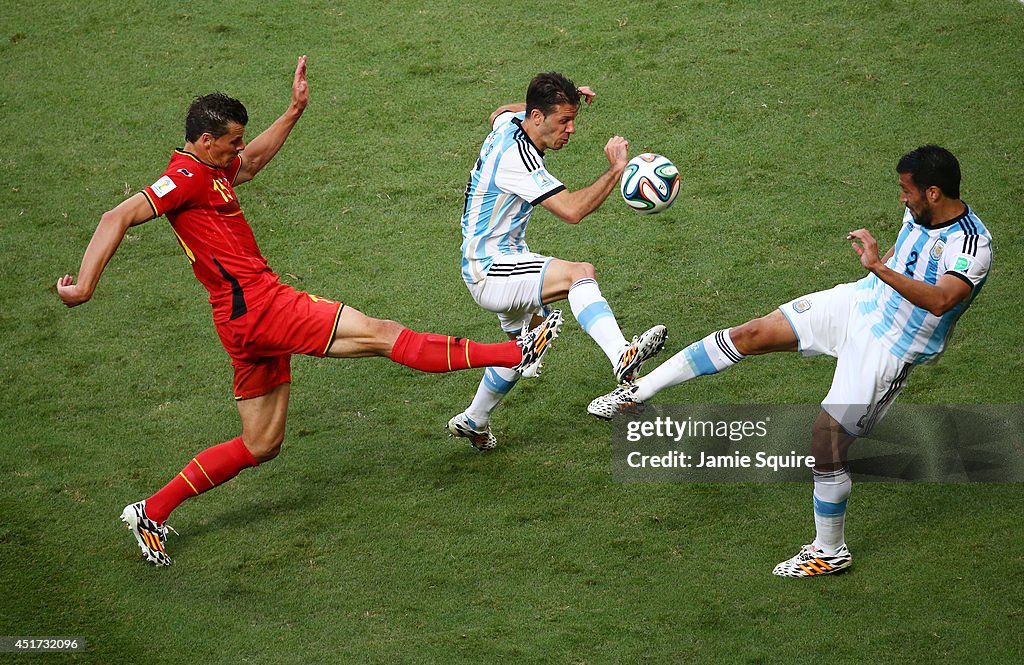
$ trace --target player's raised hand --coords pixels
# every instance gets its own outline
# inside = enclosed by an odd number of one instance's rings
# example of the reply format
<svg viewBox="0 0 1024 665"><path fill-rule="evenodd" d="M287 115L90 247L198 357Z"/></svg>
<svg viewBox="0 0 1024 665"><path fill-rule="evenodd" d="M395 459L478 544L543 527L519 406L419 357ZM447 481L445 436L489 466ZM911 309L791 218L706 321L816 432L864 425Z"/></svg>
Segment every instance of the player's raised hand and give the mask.
<svg viewBox="0 0 1024 665"><path fill-rule="evenodd" d="M309 95L309 87L306 75L306 70L307 56L303 55L299 57L294 77L292 91L292 104L300 113L304 110L308 103Z"/></svg>
<svg viewBox="0 0 1024 665"><path fill-rule="evenodd" d="M868 270L873 272L881 263L879 258L877 241L873 237L868 230L862 228L848 233L847 240L852 241L851 246L858 255L862 266Z"/></svg>
<svg viewBox="0 0 1024 665"><path fill-rule="evenodd" d="M620 169L624 168L628 161L628 150L629 144L627 140L620 136L616 135L609 139L604 150L607 158L612 167L615 167Z"/></svg>
<svg viewBox="0 0 1024 665"><path fill-rule="evenodd" d="M581 86L576 90L584 97L584 101L589 105L593 103L596 93L588 86Z"/></svg>

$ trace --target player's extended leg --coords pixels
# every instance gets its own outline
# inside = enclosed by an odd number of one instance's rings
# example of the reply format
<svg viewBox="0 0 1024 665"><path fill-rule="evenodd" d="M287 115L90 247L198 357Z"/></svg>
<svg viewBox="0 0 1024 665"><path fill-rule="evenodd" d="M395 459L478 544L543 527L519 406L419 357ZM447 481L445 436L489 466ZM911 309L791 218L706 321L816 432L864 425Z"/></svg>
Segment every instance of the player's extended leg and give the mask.
<svg viewBox="0 0 1024 665"><path fill-rule="evenodd" d="M664 326L659 325L633 338L632 343L626 340L608 303L601 292L596 279L596 273L593 264L552 259L544 273L541 298L544 304L568 298L573 313L582 328L595 340L612 364L617 382L630 381L637 375L643 362L657 354L663 348L667 334Z"/></svg>
<svg viewBox="0 0 1024 665"><path fill-rule="evenodd" d="M759 355L773 352L798 350L798 339L792 327L780 310L776 309L767 315L730 329L719 330L690 345L644 376L592 401L587 412L600 418L608 419L623 413L633 413L643 409L643 402L665 389L700 376L718 373L733 366L748 355Z"/></svg>
<svg viewBox="0 0 1024 665"><path fill-rule="evenodd" d="M540 362L557 336L561 325L561 313L556 310L538 326L513 341L496 344L482 344L464 338L415 332L394 321L372 318L347 305L341 312L327 356L348 358L378 356L389 357L392 361L426 372L443 372L484 367L502 367L522 370L531 368Z"/></svg>
<svg viewBox="0 0 1024 665"><path fill-rule="evenodd" d="M795 556L778 564L773 570L773 574L786 577L806 577L835 573L852 566L852 557L845 541L845 527L847 504L853 487L847 466L848 450L856 438L845 431L838 421L823 409L816 418L812 433L812 453L815 459L815 466L813 470L813 508L816 536L813 542L803 546Z"/></svg>
<svg viewBox="0 0 1024 665"><path fill-rule="evenodd" d="M284 437L290 387L289 383L280 383L264 395L237 401L242 423L242 436L211 447L197 454L171 481L149 498L127 506L122 513L122 519L133 533L146 559L159 565L170 565L171 561L165 549L168 528L165 523L171 512L186 500L226 483L245 469L273 459L279 453Z"/></svg>
<svg viewBox="0 0 1024 665"><path fill-rule="evenodd" d="M470 405L464 412L456 415L449 420L447 426L449 433L453 436L466 438L473 447L479 450L489 450L497 447L497 439L490 427L490 417L496 408L515 386L523 375L514 369L492 367L486 369ZM532 315L528 323L531 328L538 325L544 320L539 315ZM511 340L516 337L515 333L507 332ZM509 319L508 324L515 323Z"/></svg>

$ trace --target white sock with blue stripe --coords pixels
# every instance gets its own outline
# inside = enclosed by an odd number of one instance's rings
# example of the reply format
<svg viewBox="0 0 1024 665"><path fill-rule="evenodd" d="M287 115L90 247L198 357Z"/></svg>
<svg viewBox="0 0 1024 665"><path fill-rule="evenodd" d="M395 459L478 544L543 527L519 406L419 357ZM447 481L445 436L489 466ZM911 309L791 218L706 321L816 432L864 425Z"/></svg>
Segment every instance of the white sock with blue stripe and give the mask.
<svg viewBox="0 0 1024 665"><path fill-rule="evenodd" d="M506 368L496 367L489 367L485 371L473 401L465 413L474 427L483 426L489 423L490 415L504 397L515 385L521 377L521 373Z"/></svg>
<svg viewBox="0 0 1024 665"><path fill-rule="evenodd" d="M640 401L645 401L662 390L699 376L717 373L734 365L746 357L736 349L731 339L729 329L724 329L711 334L681 351L637 381L638 389L634 397Z"/></svg>
<svg viewBox="0 0 1024 665"><path fill-rule="evenodd" d="M845 520L848 500L852 490L852 481L846 468L835 471L823 472L813 470L814 487L813 494L814 517L816 530L814 545L829 554L835 553L845 542Z"/></svg>
<svg viewBox="0 0 1024 665"><path fill-rule="evenodd" d="M572 312L582 328L595 340L614 367L624 348L629 344L622 333L611 309L601 292L596 280L588 277L573 283L568 292L568 299Z"/></svg>

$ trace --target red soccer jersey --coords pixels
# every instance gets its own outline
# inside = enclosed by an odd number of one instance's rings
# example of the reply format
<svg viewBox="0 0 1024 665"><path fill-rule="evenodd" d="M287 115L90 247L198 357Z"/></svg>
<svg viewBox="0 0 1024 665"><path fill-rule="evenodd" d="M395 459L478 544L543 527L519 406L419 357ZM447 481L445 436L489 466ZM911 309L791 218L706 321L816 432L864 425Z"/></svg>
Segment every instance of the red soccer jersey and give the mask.
<svg viewBox="0 0 1024 665"><path fill-rule="evenodd" d="M222 323L239 317L265 300L271 288L278 283L278 278L260 252L251 228L245 218L231 184L241 168L241 157L237 155L228 168L220 168L206 164L192 154L182 150L176 150L162 176L152 185L144 188L143 192L157 216L166 215L199 280L209 292L215 323Z"/></svg>

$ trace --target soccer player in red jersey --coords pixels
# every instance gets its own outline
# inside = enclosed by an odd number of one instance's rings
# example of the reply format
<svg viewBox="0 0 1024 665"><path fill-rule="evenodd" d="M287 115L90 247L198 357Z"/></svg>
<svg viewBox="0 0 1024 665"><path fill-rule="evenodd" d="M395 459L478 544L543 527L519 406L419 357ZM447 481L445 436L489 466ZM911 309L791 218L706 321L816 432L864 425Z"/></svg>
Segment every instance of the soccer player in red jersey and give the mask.
<svg viewBox="0 0 1024 665"><path fill-rule="evenodd" d="M344 358L379 356L425 372L442 372L486 366L513 368L534 375L561 326L561 312L555 311L540 325L510 342L483 345L462 338L414 332L394 321L375 319L339 302L303 293L281 283L262 255L235 194L235 187L252 179L278 152L306 107L309 96L305 55L298 59L289 109L247 145L243 137L248 114L242 103L218 92L195 99L187 112L185 146L174 153L166 170L156 182L104 214L85 252L76 281L70 274L57 280L58 296L70 308L90 300L101 274L130 227L166 215L199 281L209 292L215 326L234 368L234 390L242 425L241 436L201 451L164 487L145 500L128 505L120 517L132 531L146 559L158 565L170 565L166 544L168 514L185 500L226 482L243 470L275 458L283 441L290 389L290 355L298 354Z"/></svg>

